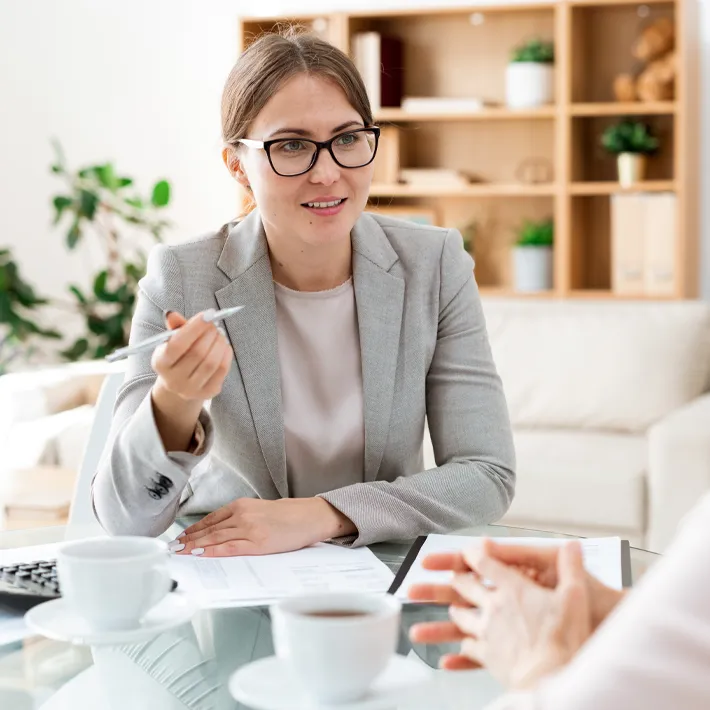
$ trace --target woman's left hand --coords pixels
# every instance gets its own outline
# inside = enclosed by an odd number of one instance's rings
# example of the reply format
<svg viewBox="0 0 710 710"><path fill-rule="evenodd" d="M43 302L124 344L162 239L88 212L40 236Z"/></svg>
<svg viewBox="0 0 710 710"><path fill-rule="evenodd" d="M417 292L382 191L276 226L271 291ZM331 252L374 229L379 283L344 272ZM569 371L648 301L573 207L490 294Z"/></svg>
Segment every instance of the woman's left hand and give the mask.
<svg viewBox="0 0 710 710"><path fill-rule="evenodd" d="M272 554L297 550L322 541L356 532L356 528L350 520L322 498L304 498L268 500L240 498L209 514L199 522L187 528L170 547L178 554L190 554L208 557L216 557Z"/></svg>
<svg viewBox="0 0 710 710"><path fill-rule="evenodd" d="M581 549L578 542L565 546L558 556L558 582L555 590L541 586L519 571L500 562L489 555L486 541L481 547L464 553L464 558L470 572L455 574L451 590L460 598L450 608L451 624L424 624L412 629L412 641L439 643L461 640L461 654L442 658L443 667L451 669L485 667L504 685L518 689L532 686L543 676L560 668L571 659L592 633L591 611ZM492 586L482 583L485 578Z"/></svg>

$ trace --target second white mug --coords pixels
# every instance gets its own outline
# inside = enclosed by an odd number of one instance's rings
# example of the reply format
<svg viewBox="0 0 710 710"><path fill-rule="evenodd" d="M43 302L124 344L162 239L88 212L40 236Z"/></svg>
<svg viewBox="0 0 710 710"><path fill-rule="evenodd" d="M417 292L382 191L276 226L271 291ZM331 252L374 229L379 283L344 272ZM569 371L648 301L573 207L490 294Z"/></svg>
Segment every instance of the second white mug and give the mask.
<svg viewBox="0 0 710 710"><path fill-rule="evenodd" d="M271 610L273 638L277 656L285 660L305 691L319 702L344 703L361 698L385 668L396 651L400 623L401 603L392 596L346 593L335 593L292 597L274 605Z"/></svg>

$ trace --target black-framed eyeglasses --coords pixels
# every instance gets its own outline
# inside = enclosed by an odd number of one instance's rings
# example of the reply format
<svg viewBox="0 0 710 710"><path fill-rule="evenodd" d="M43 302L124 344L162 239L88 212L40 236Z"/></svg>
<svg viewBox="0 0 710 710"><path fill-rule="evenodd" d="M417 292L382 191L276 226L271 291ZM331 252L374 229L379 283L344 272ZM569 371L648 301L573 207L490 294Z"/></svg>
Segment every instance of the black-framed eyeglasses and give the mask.
<svg viewBox="0 0 710 710"><path fill-rule="evenodd" d="M248 139L240 139L236 141L251 148L264 150L275 173L281 176L288 177L301 175L311 170L316 163L321 150L327 149L336 164L347 169L364 167L375 159L381 130L377 127L366 127L343 132L326 141L317 141L301 138L286 138L263 141Z"/></svg>

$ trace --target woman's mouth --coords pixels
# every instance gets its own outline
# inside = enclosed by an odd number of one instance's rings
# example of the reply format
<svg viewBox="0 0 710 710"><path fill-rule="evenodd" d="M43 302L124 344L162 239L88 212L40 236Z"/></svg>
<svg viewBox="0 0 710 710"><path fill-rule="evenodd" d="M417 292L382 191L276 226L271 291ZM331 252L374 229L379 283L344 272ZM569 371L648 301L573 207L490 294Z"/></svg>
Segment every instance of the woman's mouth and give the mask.
<svg viewBox="0 0 710 710"><path fill-rule="evenodd" d="M342 209L347 199L348 198L336 198L336 199L317 201L303 203L302 206L312 213L321 216L331 216L339 213Z"/></svg>

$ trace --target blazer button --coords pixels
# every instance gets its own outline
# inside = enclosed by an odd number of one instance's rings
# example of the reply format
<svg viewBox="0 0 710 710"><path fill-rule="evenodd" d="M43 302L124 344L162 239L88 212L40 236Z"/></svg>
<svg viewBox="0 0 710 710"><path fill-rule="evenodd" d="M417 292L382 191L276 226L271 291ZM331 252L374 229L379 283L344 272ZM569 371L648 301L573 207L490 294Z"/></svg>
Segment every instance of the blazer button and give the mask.
<svg viewBox="0 0 710 710"><path fill-rule="evenodd" d="M161 499L162 497L162 493L157 489L149 489L151 488L147 489L149 494L152 499L157 500Z"/></svg>

